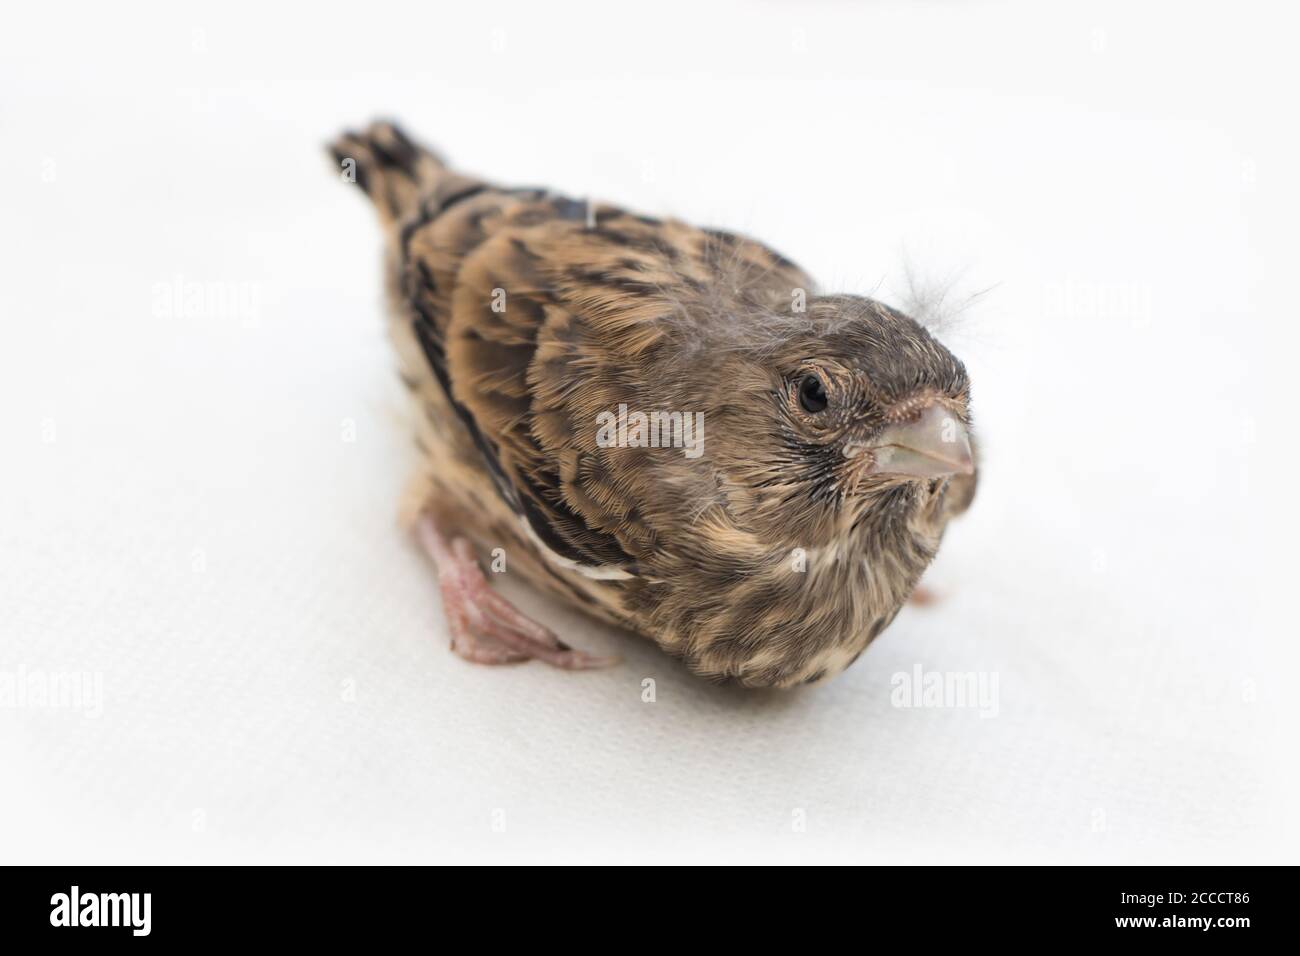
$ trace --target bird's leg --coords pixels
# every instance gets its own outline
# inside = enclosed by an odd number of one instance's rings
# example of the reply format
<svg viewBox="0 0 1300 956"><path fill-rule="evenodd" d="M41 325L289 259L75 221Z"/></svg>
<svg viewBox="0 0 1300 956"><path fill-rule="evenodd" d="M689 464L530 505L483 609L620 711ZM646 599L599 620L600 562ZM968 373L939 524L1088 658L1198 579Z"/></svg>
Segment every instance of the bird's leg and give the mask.
<svg viewBox="0 0 1300 956"><path fill-rule="evenodd" d="M437 567L440 588L452 638L451 647L460 656L477 663L498 664L538 659L557 667L579 670L609 666L617 662L616 658L598 657L570 648L549 629L520 612L515 606L492 590L476 559L469 541L461 536L447 538L431 515L422 514L416 524L417 536Z"/></svg>

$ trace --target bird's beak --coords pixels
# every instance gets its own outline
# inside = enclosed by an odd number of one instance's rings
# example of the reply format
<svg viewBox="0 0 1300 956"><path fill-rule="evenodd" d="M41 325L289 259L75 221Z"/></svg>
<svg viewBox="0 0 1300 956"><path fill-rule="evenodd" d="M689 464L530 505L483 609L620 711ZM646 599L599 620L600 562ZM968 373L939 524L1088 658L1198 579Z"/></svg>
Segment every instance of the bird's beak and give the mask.
<svg viewBox="0 0 1300 956"><path fill-rule="evenodd" d="M874 459L865 474L893 475L914 478L927 478L973 473L974 467L968 429L954 414L939 404L933 404L926 409L918 419L909 423L889 426L866 447L849 445L845 453L854 455L870 450Z"/></svg>

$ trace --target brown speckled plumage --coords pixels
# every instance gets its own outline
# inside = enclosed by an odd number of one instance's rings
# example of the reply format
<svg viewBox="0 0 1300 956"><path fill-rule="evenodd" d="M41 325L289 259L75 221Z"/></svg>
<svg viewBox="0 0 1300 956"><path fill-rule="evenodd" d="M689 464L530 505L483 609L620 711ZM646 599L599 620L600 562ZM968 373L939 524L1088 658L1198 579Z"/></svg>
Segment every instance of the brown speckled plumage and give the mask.
<svg viewBox="0 0 1300 956"><path fill-rule="evenodd" d="M363 134L343 135L332 150L378 207L386 238L392 337L420 412L418 440L426 463L413 487L410 511L430 513L487 547L504 547L512 570L596 615L650 637L701 675L759 686L791 686L839 673L892 619L933 557L948 519L968 505L975 485L968 447L947 470L914 465L909 438L883 438L942 426L967 441L969 388L964 367L918 323L868 298L815 295L813 281L793 264L754 240L527 189L504 189L456 173L389 123L375 123ZM597 416L619 409L704 414L702 453L690 458L681 447L601 447ZM884 441L909 464L890 473Z"/></svg>

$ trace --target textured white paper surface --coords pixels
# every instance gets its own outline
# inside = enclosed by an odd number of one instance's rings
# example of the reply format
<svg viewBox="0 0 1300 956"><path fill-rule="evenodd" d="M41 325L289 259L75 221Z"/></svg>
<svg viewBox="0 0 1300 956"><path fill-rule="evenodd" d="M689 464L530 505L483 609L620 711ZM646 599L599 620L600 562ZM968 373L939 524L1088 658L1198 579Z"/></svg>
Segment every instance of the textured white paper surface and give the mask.
<svg viewBox="0 0 1300 956"><path fill-rule="evenodd" d="M12 696L0 708L0 856L7 862L314 860L802 860L1295 861L1295 617L1287 614L1294 475L1294 234L1296 139L1285 98L1296 87L1285 25L1264 29L1264 7L1132 9L1120 4L663 4L650 8L378 4L316 9L298 19L264 6L227 3L123 18L99 7L69 14L24 7L0 40L4 176L0 178L0 435L0 674L29 688L88 674L80 709ZM953 280L953 300L989 290L943 337L970 364L984 461L978 502L950 534L928 580L942 602L905 611L855 667L827 687L759 694L703 684L654 649L503 582L506 591L581 648L625 657L616 670L574 675L542 667L476 668L450 654L430 565L395 526L397 499L413 456L381 318L378 226L360 194L341 185L320 149L337 128L390 114L472 171L750 232L804 264L828 287L899 300L908 263L923 279ZM904 708L890 698L899 676L918 669L997 680L993 707Z"/></svg>

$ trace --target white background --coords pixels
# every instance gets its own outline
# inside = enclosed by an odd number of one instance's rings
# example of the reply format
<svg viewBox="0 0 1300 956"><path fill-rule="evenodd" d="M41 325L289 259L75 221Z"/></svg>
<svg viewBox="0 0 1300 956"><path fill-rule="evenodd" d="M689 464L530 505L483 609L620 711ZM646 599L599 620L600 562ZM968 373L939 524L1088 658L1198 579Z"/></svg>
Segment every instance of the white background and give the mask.
<svg viewBox="0 0 1300 956"><path fill-rule="evenodd" d="M1294 611L1296 171L1294 27L1282 4L718 3L619 5L351 3L284 9L229 3L14 8L0 37L0 316L0 675L90 673L103 682L102 710L0 705L0 855L5 861L432 860L1296 861L1296 624ZM782 694L720 689L696 680L646 642L588 622L504 582L508 592L583 648L624 655L621 668L576 676L542 667L476 668L450 654L431 567L394 524L398 494L414 458L381 317L378 230L371 209L322 156L332 134L380 114L394 117L470 171L749 232L795 258L830 288L904 301L907 273L967 307L942 332L971 368L985 479L973 511L950 532L929 580L943 602L905 611L855 667L830 685ZM891 677L914 669L997 675L998 711L892 707ZM161 289L195 284L210 295L177 310Z"/></svg>

